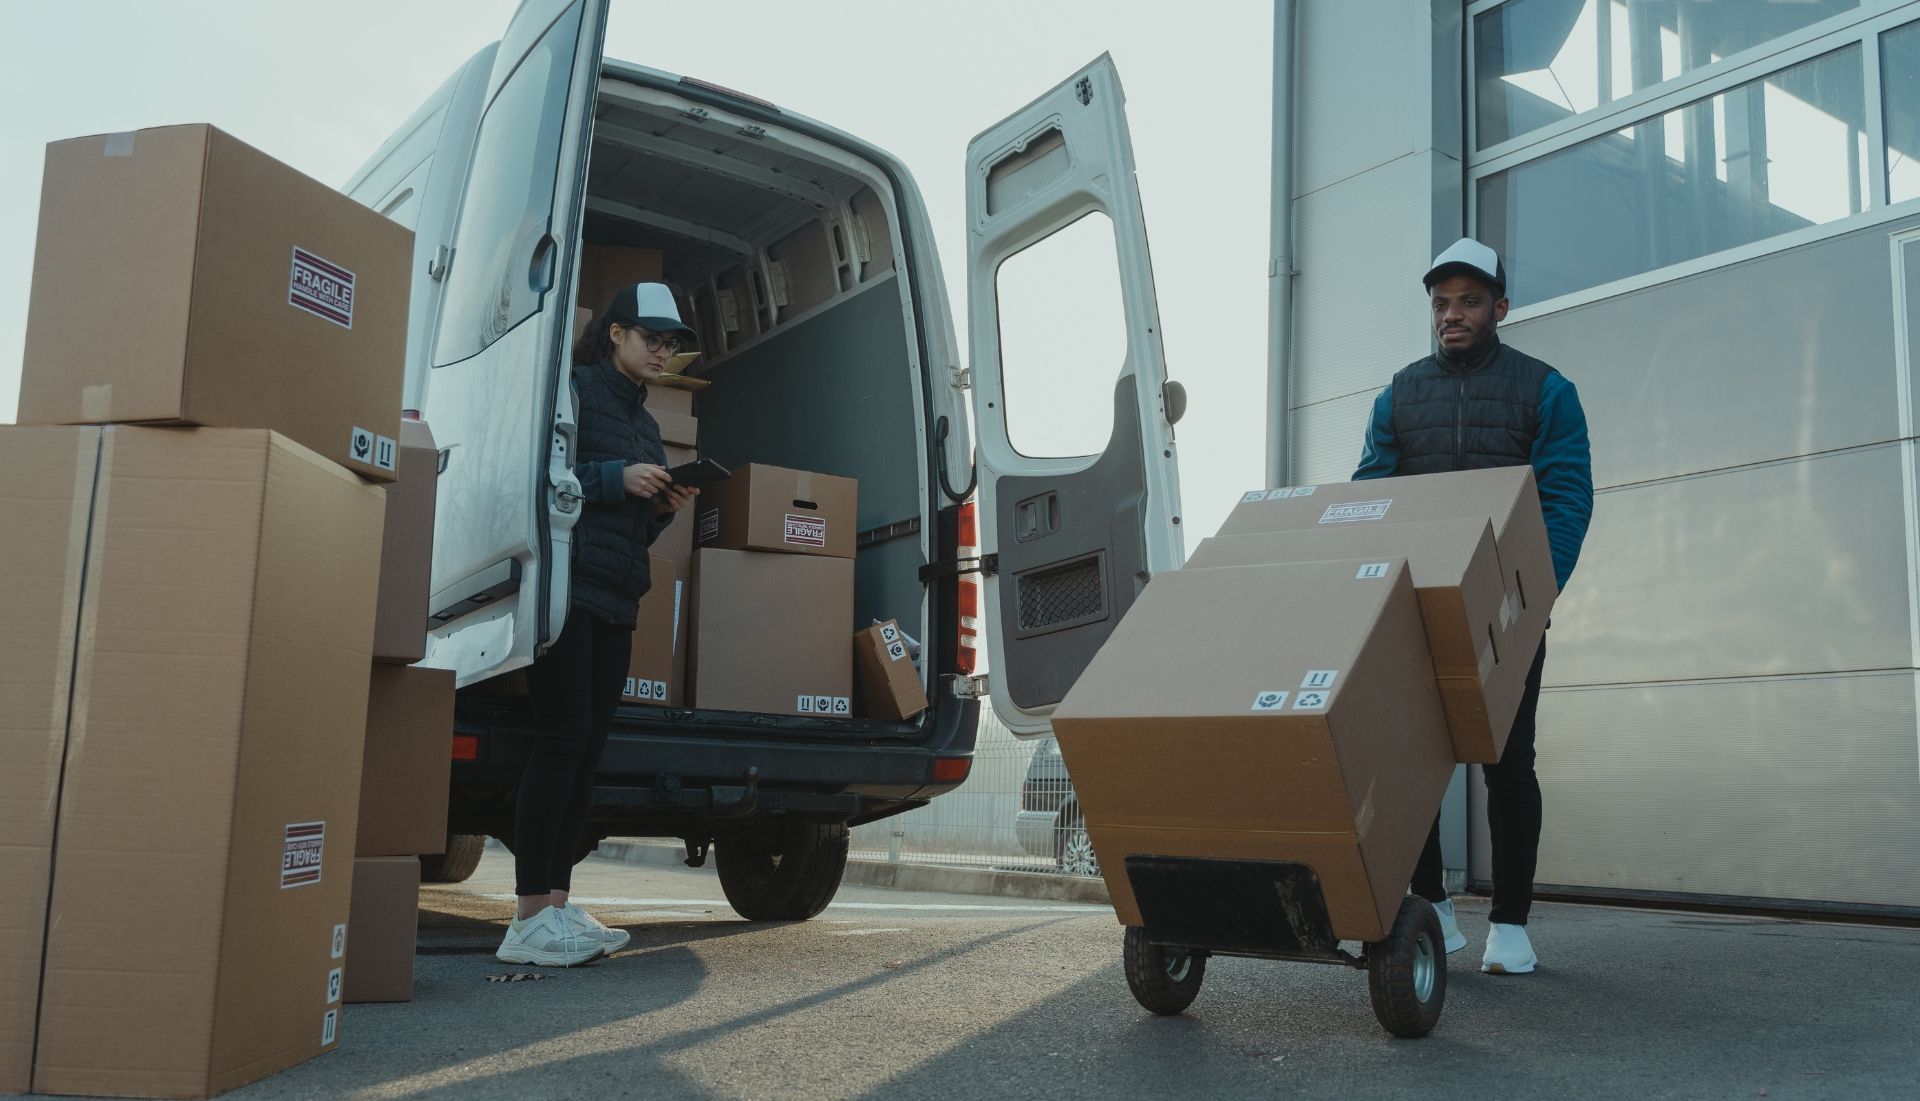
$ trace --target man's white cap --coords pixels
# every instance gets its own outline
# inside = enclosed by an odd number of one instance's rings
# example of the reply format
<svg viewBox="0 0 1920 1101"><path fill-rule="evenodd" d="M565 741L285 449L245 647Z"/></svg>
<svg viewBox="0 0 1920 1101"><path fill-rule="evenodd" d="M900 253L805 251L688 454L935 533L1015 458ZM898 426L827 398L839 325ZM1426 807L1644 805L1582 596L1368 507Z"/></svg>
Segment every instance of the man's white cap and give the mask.
<svg viewBox="0 0 1920 1101"><path fill-rule="evenodd" d="M1423 286L1429 290L1441 279L1451 274L1471 274L1492 283L1498 293L1505 294L1506 275L1497 253L1490 247L1471 238L1461 238L1437 256L1423 278Z"/></svg>

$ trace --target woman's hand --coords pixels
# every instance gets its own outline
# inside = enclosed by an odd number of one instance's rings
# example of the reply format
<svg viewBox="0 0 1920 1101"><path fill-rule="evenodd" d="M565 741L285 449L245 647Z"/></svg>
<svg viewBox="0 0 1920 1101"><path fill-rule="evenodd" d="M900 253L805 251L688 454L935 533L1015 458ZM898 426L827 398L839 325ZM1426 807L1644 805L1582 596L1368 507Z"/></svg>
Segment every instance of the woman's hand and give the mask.
<svg viewBox="0 0 1920 1101"><path fill-rule="evenodd" d="M628 496L643 498L652 498L671 485L671 481L664 467L645 463L635 463L625 467L622 476L623 487Z"/></svg>
<svg viewBox="0 0 1920 1101"><path fill-rule="evenodd" d="M697 488L669 485L664 494L656 498L656 513L665 514L681 511L692 504L699 492Z"/></svg>

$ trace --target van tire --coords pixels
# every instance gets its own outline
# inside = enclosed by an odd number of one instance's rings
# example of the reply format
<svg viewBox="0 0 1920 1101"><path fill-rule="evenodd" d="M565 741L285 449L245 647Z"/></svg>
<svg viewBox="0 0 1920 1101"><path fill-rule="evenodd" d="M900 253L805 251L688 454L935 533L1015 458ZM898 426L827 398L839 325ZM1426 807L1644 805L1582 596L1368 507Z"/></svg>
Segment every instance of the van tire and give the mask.
<svg viewBox="0 0 1920 1101"><path fill-rule="evenodd" d="M422 882L435 883L456 883L465 881L475 872L483 854L487 839L484 835L461 834L449 834L446 840L444 853L420 856Z"/></svg>
<svg viewBox="0 0 1920 1101"><path fill-rule="evenodd" d="M805 921L822 912L837 893L848 859L850 835L846 825L791 822L772 827L755 837L719 840L715 844L715 862L724 895L734 910L748 921Z"/></svg>

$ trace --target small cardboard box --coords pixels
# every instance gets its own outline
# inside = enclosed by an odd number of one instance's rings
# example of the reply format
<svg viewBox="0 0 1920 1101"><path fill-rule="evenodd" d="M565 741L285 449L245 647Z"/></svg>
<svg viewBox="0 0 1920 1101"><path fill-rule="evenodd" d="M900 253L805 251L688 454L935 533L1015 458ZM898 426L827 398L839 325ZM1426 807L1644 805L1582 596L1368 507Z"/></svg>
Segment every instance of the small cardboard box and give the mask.
<svg viewBox="0 0 1920 1101"><path fill-rule="evenodd" d="M864 717L896 721L909 720L929 707L919 671L909 654L907 644L896 621L891 620L863 630L854 635L854 658L859 714Z"/></svg>
<svg viewBox="0 0 1920 1101"><path fill-rule="evenodd" d="M572 343L577 344L595 316L595 311L584 307L579 307L574 310L572 329Z"/></svg>
<svg viewBox="0 0 1920 1101"><path fill-rule="evenodd" d="M448 810L454 701L454 672L429 668L377 665L371 671L355 857L392 857L439 853L444 850Z"/></svg>
<svg viewBox="0 0 1920 1101"><path fill-rule="evenodd" d="M1477 518L1394 524L1341 524L1318 530L1215 537L1202 542L1185 565L1190 569L1369 557L1406 557L1420 605L1435 673L1447 711L1456 758L1467 763L1497 763L1518 712L1535 646L1516 646L1512 630L1515 605L1503 583L1490 523Z"/></svg>
<svg viewBox="0 0 1920 1101"><path fill-rule="evenodd" d="M654 706L668 706L678 701L672 686L674 647L681 604L682 587L673 560L657 555L650 555L651 589L639 602L630 660L622 698L624 702Z"/></svg>
<svg viewBox="0 0 1920 1101"><path fill-rule="evenodd" d="M1417 601L1404 559L1362 560L1181 570L1155 576L1056 711L1053 725L1119 919L1130 926L1143 922L1124 863L1130 854L1288 861L1310 865L1320 880L1333 930L1342 939L1377 941L1390 927L1455 765Z"/></svg>
<svg viewBox="0 0 1920 1101"><path fill-rule="evenodd" d="M582 250L578 305L590 309L596 316L606 309L617 292L629 284L663 281L663 255L657 249L598 245L585 245Z"/></svg>
<svg viewBox="0 0 1920 1101"><path fill-rule="evenodd" d="M383 492L308 449L268 430L109 428L55 434L6 428L0 486L30 486L36 465L61 459L75 474L58 485L35 484L45 528L6 524L7 540L69 541L48 607L13 599L21 565L45 572L52 549L9 561L7 608L28 607L44 627L78 594L76 627L36 636L38 646L62 653L1 720L9 785L17 769L37 770L48 741L63 763L42 963L35 983L6 983L10 1022L17 1017L16 989L39 995L31 1087L38 1093L194 1097L224 1092L330 1050L337 1037L384 505ZM45 699L86 701L68 714L50 714ZM127 900L137 900L139 936L128 935ZM5 1078L17 1086L20 1068L16 1045ZM26 461L14 453L23 442L45 452ZM84 531L84 553L72 553L74 531ZM95 454L91 478L78 467Z"/></svg>
<svg viewBox="0 0 1920 1101"><path fill-rule="evenodd" d="M692 590L692 638L688 674L690 697L698 708L842 718L851 718L852 651L846 640L853 609L854 563L849 559L702 548L695 558Z"/></svg>
<svg viewBox="0 0 1920 1101"><path fill-rule="evenodd" d="M664 405L656 410L650 403L649 408L659 426L663 443L672 446L697 448L698 420L689 414L682 414L668 411Z"/></svg>
<svg viewBox="0 0 1920 1101"><path fill-rule="evenodd" d="M696 540L699 547L853 558L856 544L857 484L855 480L752 463L733 472L731 478L704 490L694 509L698 518Z"/></svg>
<svg viewBox="0 0 1920 1101"><path fill-rule="evenodd" d="M398 479L388 487L374 651L376 662L409 665L424 659L429 607L439 453L427 424L407 419L400 424Z"/></svg>
<svg viewBox="0 0 1920 1101"><path fill-rule="evenodd" d="M186 125L59 141L47 147L18 412L21 424L161 423L273 429L373 481L395 479L411 279L412 233L399 225L208 125ZM81 335L99 327L106 309L116 331L139 335L138 355L104 354Z"/></svg>
<svg viewBox="0 0 1920 1101"><path fill-rule="evenodd" d="M418 933L418 917L421 868L417 857L356 858L353 863L350 931L345 962L343 1001L349 1004L409 1002L412 996Z"/></svg>
<svg viewBox="0 0 1920 1101"><path fill-rule="evenodd" d="M690 390L659 384L647 386L646 406L657 418L664 414L688 418L694 418L694 392Z"/></svg>
<svg viewBox="0 0 1920 1101"><path fill-rule="evenodd" d="M1522 666L1530 664L1558 593L1552 557L1531 466L1499 468L1286 488L1245 494L1217 533L1223 536L1280 531L1324 531L1341 526L1379 526L1438 520L1485 518L1490 522L1507 592L1513 602L1508 617Z"/></svg>

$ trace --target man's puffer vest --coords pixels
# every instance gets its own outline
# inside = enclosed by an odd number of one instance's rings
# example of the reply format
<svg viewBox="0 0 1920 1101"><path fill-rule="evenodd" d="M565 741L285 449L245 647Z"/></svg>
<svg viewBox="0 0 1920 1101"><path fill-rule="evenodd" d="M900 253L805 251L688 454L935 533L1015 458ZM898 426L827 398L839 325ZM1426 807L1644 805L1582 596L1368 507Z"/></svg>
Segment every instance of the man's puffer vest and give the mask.
<svg viewBox="0 0 1920 1101"><path fill-rule="evenodd" d="M630 496L617 504L587 503L573 531L571 601L602 621L629 628L635 626L638 600L650 589L649 545L654 528L654 501ZM578 427L575 445L576 464L617 460L625 464L642 462L665 466L666 458L657 422L645 407L645 389L604 360L596 365L574 367Z"/></svg>
<svg viewBox="0 0 1920 1101"><path fill-rule="evenodd" d="M1530 464L1540 419L1539 404L1543 384L1554 368L1501 343L1457 366L1436 353L1398 371L1391 382L1392 432L1399 454L1396 472L1402 476Z"/></svg>

